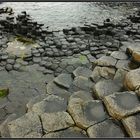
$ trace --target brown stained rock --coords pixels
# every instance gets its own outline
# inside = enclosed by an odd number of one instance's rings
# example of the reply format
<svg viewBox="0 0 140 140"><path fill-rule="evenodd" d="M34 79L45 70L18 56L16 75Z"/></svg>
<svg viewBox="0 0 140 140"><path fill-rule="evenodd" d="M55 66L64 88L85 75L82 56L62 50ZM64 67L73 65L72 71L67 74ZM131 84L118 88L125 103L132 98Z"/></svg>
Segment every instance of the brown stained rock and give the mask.
<svg viewBox="0 0 140 140"><path fill-rule="evenodd" d="M63 87L68 89L72 83L73 79L72 80L71 74L60 74L59 76L54 79L54 82L59 85Z"/></svg>
<svg viewBox="0 0 140 140"><path fill-rule="evenodd" d="M85 131L77 127L70 127L70 128L57 132L52 132L44 135L43 138L86 138L87 136Z"/></svg>
<svg viewBox="0 0 140 140"><path fill-rule="evenodd" d="M85 129L92 125L93 125L100 122L104 120L108 117L105 111L101 101L95 100L90 101L86 101L86 102L79 98L74 98L70 100L68 105L68 109L67 109L70 114L74 120L77 126L83 129Z"/></svg>
<svg viewBox="0 0 140 140"><path fill-rule="evenodd" d="M87 78L90 77L91 73L92 75L92 71L89 69L85 67L79 67L73 71L73 75L76 77L80 76L87 77Z"/></svg>
<svg viewBox="0 0 140 140"><path fill-rule="evenodd" d="M31 112L23 116L22 117L10 122L9 124L8 122L8 127L11 139L12 138L28 138L26 137L30 138L28 137L33 138L41 138L42 134L42 130L41 123L39 118L35 113Z"/></svg>
<svg viewBox="0 0 140 140"><path fill-rule="evenodd" d="M113 78L115 74L115 70L116 72L115 68L106 67L102 67L96 66L93 71L91 76L92 80L96 82L102 79L113 79Z"/></svg>
<svg viewBox="0 0 140 140"><path fill-rule="evenodd" d="M128 72L125 76L124 81L124 87L128 90L134 90L138 87L140 86L140 69L134 69L136 70L132 70Z"/></svg>
<svg viewBox="0 0 140 140"><path fill-rule="evenodd" d="M59 130L65 129L71 126L74 126L74 122L71 117L67 112L61 111L63 112L49 113L45 113L41 115L41 118L44 130L47 132L51 132Z"/></svg>
<svg viewBox="0 0 140 140"><path fill-rule="evenodd" d="M34 112L39 115L43 114L44 113L50 113L62 111L66 111L67 106L67 102L64 100L65 99L58 96L52 95L48 95L48 97L47 97L43 100L33 105L32 110Z"/></svg>
<svg viewBox="0 0 140 140"><path fill-rule="evenodd" d="M119 126L111 120L106 120L102 122L94 125L88 128L87 131L89 137L92 138L102 138L100 137L107 138L121 138L125 137L125 136L121 128L119 127L121 126Z"/></svg>
<svg viewBox="0 0 140 140"><path fill-rule="evenodd" d="M125 117L132 114L136 113L140 111L140 103L138 98L135 92L129 91L131 92L125 91L127 92L117 92L111 95L106 96L103 100L104 103L110 115L114 118L120 120Z"/></svg>
<svg viewBox="0 0 140 140"><path fill-rule="evenodd" d="M130 136L131 137L136 138L140 138L140 113L133 115L126 118L122 119L122 122L127 132Z"/></svg>
<svg viewBox="0 0 140 140"><path fill-rule="evenodd" d="M124 52L120 51L115 51L111 53L111 56L116 59L123 60L129 59L128 58L128 57Z"/></svg>
<svg viewBox="0 0 140 140"><path fill-rule="evenodd" d="M137 62L140 62L140 47L139 43L134 42L134 43L128 46L126 50L126 54L127 53L132 56L132 59Z"/></svg>
<svg viewBox="0 0 140 140"><path fill-rule="evenodd" d="M96 96L100 99L102 99L106 96L114 93L115 92L121 91L122 87L117 81L113 80L104 80L97 82L93 88L93 90Z"/></svg>
<svg viewBox="0 0 140 140"><path fill-rule="evenodd" d="M116 59L110 56L102 56L102 57L93 62L93 64L100 66L113 66L114 67L117 61Z"/></svg>

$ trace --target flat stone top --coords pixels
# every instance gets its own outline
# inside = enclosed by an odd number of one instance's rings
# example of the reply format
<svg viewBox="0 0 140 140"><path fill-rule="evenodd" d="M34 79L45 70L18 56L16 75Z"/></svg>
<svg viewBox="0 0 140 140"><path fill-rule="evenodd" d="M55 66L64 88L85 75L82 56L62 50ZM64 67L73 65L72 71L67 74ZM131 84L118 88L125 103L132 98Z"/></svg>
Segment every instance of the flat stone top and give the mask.
<svg viewBox="0 0 140 140"><path fill-rule="evenodd" d="M140 111L140 102L135 92L129 91L125 91L127 92L117 92L111 95L106 96L104 99L105 106L106 106L109 113L113 118L116 118L120 120L121 119L129 115L131 115Z"/></svg>
<svg viewBox="0 0 140 140"><path fill-rule="evenodd" d="M135 114L131 116L127 117L123 119L122 118L122 122L124 126L126 129L126 130L131 137L139 138L140 136L140 113L136 113L138 114Z"/></svg>
<svg viewBox="0 0 140 140"><path fill-rule="evenodd" d="M59 85L64 87L65 88L69 88L72 83L73 78L72 80L71 74L60 74L59 76L54 79L54 82Z"/></svg>

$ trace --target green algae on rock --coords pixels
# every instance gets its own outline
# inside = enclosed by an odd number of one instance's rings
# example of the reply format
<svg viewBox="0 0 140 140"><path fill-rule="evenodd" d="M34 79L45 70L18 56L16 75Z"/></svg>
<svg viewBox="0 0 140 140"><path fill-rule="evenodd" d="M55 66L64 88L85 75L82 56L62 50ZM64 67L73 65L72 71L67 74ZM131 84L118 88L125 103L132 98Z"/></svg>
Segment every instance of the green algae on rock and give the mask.
<svg viewBox="0 0 140 140"><path fill-rule="evenodd" d="M7 88L0 88L0 98L7 96L9 93L9 89Z"/></svg>

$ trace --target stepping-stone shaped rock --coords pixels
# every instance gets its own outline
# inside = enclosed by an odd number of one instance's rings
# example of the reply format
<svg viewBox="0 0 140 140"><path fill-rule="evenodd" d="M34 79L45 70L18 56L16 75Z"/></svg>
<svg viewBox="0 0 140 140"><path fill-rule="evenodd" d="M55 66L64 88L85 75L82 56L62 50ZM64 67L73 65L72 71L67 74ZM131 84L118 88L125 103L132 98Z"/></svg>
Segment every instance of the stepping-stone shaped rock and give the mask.
<svg viewBox="0 0 140 140"><path fill-rule="evenodd" d="M125 128L125 129L130 136L131 137L136 138L140 138L140 113L137 113L137 114L130 116L126 118L122 119L122 122Z"/></svg>
<svg viewBox="0 0 140 140"><path fill-rule="evenodd" d="M42 128L40 120L38 116L34 113L30 112L31 113L28 113L20 118L17 119L12 121L9 124L8 122L8 127L11 139L12 138L41 138L42 134Z"/></svg>
<svg viewBox="0 0 140 140"><path fill-rule="evenodd" d="M65 88L69 88L72 83L73 79L72 80L71 74L60 74L59 76L54 79L54 82L59 85Z"/></svg>
<svg viewBox="0 0 140 140"><path fill-rule="evenodd" d="M127 73L127 71L122 69L118 69L115 74L114 79L114 80L119 82L123 84L124 78Z"/></svg>
<svg viewBox="0 0 140 140"><path fill-rule="evenodd" d="M17 115L16 114L12 114L10 115L6 118L7 119L3 121L0 125L0 129L1 137L5 138L9 138L10 137L8 128L7 124L12 121L16 119L17 119Z"/></svg>
<svg viewBox="0 0 140 140"><path fill-rule="evenodd" d="M118 60L116 64L116 68L119 69L130 70L130 66L128 65L130 65L130 61L128 60Z"/></svg>
<svg viewBox="0 0 140 140"><path fill-rule="evenodd" d="M106 67L102 67L96 66L93 71L91 77L92 80L96 82L104 78L105 79L113 79L113 78L115 74L115 70L116 72L115 68Z"/></svg>
<svg viewBox="0 0 140 140"><path fill-rule="evenodd" d="M35 63L39 63L41 60L41 58L39 57L33 57L33 62Z"/></svg>
<svg viewBox="0 0 140 140"><path fill-rule="evenodd" d="M47 97L42 101L33 105L32 110L34 112L38 114L39 115L43 114L44 113L49 113L62 111L66 111L67 105L67 101L63 100L65 99L54 95L48 95L48 97Z"/></svg>
<svg viewBox="0 0 140 140"><path fill-rule="evenodd" d="M103 80L98 82L97 82L93 88L93 90L96 96L100 99L102 99L106 96L114 93L115 92L121 91L122 87L121 86L117 81L113 80Z"/></svg>
<svg viewBox="0 0 140 140"><path fill-rule="evenodd" d="M82 99L78 98L74 98L70 100L68 106L68 111L74 120L77 126L83 129L85 129L92 125L93 125L100 122L104 120L108 117L104 109L102 102L97 100L90 101L84 102Z"/></svg>
<svg viewBox="0 0 140 140"><path fill-rule="evenodd" d="M59 96L65 99L66 100L68 100L69 96L71 95L71 93L57 85L52 81L47 84L47 89L46 87L47 94L51 94Z"/></svg>
<svg viewBox="0 0 140 140"><path fill-rule="evenodd" d="M32 110L33 105L37 103L38 102L40 102L48 96L50 95L47 94L43 94L39 95L33 98L26 104L28 111L28 112Z"/></svg>
<svg viewBox="0 0 140 140"><path fill-rule="evenodd" d="M140 102L136 94L134 93L136 92L129 91L131 92L125 91L127 92L117 92L111 95L106 96L103 101L104 101L105 106L106 106L109 113L112 117L119 120L129 115L136 113L140 111Z"/></svg>
<svg viewBox="0 0 140 140"><path fill-rule="evenodd" d="M49 113L45 113L41 115L41 118L44 130L47 132L51 132L60 130L65 129L71 126L74 126L74 122L70 115L66 112L62 111L62 112Z"/></svg>
<svg viewBox="0 0 140 140"><path fill-rule="evenodd" d="M124 52L120 51L115 51L111 53L111 56L116 59L123 60L127 60L128 58L128 57Z"/></svg>
<svg viewBox="0 0 140 140"><path fill-rule="evenodd" d="M89 101L93 100L92 93L84 91L79 91L74 93L70 96L69 101L69 103L72 99L76 98L79 98L84 101Z"/></svg>
<svg viewBox="0 0 140 140"><path fill-rule="evenodd" d="M110 56L102 56L102 57L94 61L93 64L100 66L115 66L117 61L116 59Z"/></svg>
<svg viewBox="0 0 140 140"><path fill-rule="evenodd" d="M90 76L92 73L93 72L89 69L85 67L78 67L77 69L73 71L73 75L76 77L81 76L86 77L90 77Z"/></svg>
<svg viewBox="0 0 140 140"><path fill-rule="evenodd" d="M44 138L85 138L89 136L87 136L85 131L77 127L70 127L70 128L57 132L52 132L47 134L42 137Z"/></svg>
<svg viewBox="0 0 140 140"><path fill-rule="evenodd" d="M87 131L89 137L92 138L102 138L100 137L106 138L104 137L108 138L110 137L111 138L121 138L125 137L125 136L121 128L115 123L111 120L106 120L102 122L94 125L88 128Z"/></svg>
<svg viewBox="0 0 140 140"><path fill-rule="evenodd" d="M134 69L136 70L132 70L125 75L124 81L124 85L127 90L134 90L140 86L140 69Z"/></svg>
<svg viewBox="0 0 140 140"><path fill-rule="evenodd" d="M73 85L79 89L75 89L78 90L83 90L90 91L92 87L94 84L89 78L81 76L79 76L75 78L73 82Z"/></svg>

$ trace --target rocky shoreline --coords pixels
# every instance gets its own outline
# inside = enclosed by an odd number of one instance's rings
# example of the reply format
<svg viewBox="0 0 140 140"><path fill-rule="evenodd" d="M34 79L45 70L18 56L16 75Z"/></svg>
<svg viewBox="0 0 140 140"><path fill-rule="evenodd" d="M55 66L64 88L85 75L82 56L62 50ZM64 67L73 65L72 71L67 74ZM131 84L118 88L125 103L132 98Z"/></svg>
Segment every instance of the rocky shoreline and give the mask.
<svg viewBox="0 0 140 140"><path fill-rule="evenodd" d="M70 29L63 29L63 31L50 31L43 27L43 25L33 21L27 13L23 11L19 16L14 16L13 10L8 8L0 9L0 26L1 30L0 39L0 75L1 79L0 84L0 93L4 90L8 93L5 96L0 98L0 137L23 138L52 138L75 137L134 137L140 137L140 125L139 121L140 113L140 93L139 89L140 77L139 79L140 71L139 67L140 65L140 13L139 11L129 16L125 19L115 24L108 19L101 24L96 24L86 25L82 27L74 27Z"/></svg>

